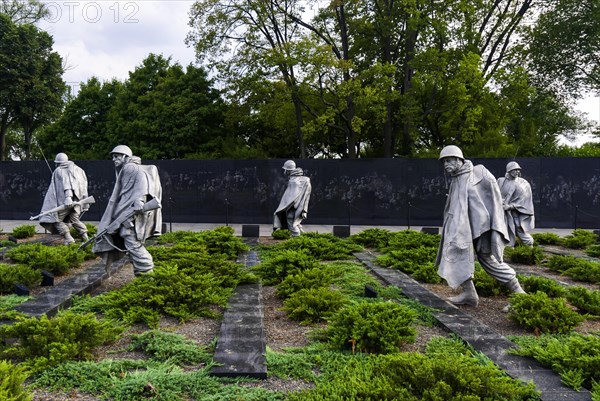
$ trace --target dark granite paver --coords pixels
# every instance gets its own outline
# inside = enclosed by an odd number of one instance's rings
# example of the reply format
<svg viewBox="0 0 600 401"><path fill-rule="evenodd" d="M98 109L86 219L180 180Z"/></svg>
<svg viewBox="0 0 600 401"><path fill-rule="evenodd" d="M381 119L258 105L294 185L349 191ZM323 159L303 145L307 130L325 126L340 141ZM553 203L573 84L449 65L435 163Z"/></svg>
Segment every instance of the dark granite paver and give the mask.
<svg viewBox="0 0 600 401"><path fill-rule="evenodd" d="M15 307L14 309L31 317L40 317L43 315L53 316L61 309L70 306L73 295L83 295L89 293L99 286L105 280L124 266L128 262L128 258L124 258L112 264L110 271L107 273L103 262L96 263L83 271L75 275L64 280L58 284L53 286L38 296Z"/></svg>
<svg viewBox="0 0 600 401"><path fill-rule="evenodd" d="M221 326L213 360L221 366L216 366L211 370L211 374L222 377L237 377L242 376L267 379L266 352L266 342L263 321L262 287L260 283L238 285L229 302ZM248 267L253 266L259 263L258 254L254 251L242 252L237 261Z"/></svg>
<svg viewBox="0 0 600 401"><path fill-rule="evenodd" d="M486 325L439 297L399 270L381 267L374 263L375 256L368 253L358 253L354 255L375 274L387 283L401 288L405 295L416 300L425 305L439 310L433 314L439 323L488 357L510 376L528 382L532 381L540 392L543 401L557 401L561 400L578 401L591 400L591 395L589 391L585 390L578 392L567 387L562 383L559 375L530 358L508 354L508 349L516 347L516 345Z"/></svg>

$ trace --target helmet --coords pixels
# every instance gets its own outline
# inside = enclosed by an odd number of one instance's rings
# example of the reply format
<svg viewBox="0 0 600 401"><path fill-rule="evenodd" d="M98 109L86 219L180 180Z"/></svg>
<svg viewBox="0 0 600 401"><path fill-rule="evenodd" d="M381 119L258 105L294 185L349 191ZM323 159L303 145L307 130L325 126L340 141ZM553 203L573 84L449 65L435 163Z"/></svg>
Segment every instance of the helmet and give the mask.
<svg viewBox="0 0 600 401"><path fill-rule="evenodd" d="M292 170L296 169L296 163L292 160L288 160L284 163L283 168L285 170Z"/></svg>
<svg viewBox="0 0 600 401"><path fill-rule="evenodd" d="M58 153L55 158L54 162L57 163L63 163L68 161L68 156L64 153Z"/></svg>
<svg viewBox="0 0 600 401"><path fill-rule="evenodd" d="M462 152L461 149L454 145L448 145L443 148L440 153L439 160L440 160L446 157L456 157L461 159L464 160L464 157Z"/></svg>
<svg viewBox="0 0 600 401"><path fill-rule="evenodd" d="M111 155L116 153L118 154L122 154L127 156L130 157L132 156L132 152L130 148L128 146L124 145L117 145L110 153Z"/></svg>
<svg viewBox="0 0 600 401"><path fill-rule="evenodd" d="M509 162L506 167L506 171L507 173L513 170L518 169L520 170L521 168L519 164L517 162L513 161L511 162Z"/></svg>

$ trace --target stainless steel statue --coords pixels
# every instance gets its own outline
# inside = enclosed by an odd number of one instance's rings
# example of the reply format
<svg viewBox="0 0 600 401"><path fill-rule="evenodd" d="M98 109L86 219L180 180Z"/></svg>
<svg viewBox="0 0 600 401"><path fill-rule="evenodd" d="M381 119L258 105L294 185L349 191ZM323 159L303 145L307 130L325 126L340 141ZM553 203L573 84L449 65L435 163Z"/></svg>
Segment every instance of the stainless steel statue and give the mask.
<svg viewBox="0 0 600 401"><path fill-rule="evenodd" d="M529 182L521 177L521 168L517 162L512 161L507 164L505 177L499 177L498 183L503 201L503 206L509 237L509 245L514 247L517 236L525 246L533 246L534 240L530 233L535 227L535 221L532 191Z"/></svg>
<svg viewBox="0 0 600 401"><path fill-rule="evenodd" d="M525 293L520 285L513 268L503 262L503 249L509 241L500 192L496 179L483 165L474 166L470 160L465 160L462 151L454 145L443 147L439 159L443 165L445 172L450 178L449 190L444 212L444 219L440 244L436 260L439 275L446 280L449 286L455 290L462 289L460 295L449 298L450 303L478 306L479 298L473 282L474 268L474 254L487 273L516 293Z"/></svg>
<svg viewBox="0 0 600 401"><path fill-rule="evenodd" d="M283 166L284 174L290 177L287 187L274 214L274 222L273 227L274 231L278 229L288 229L292 236L299 236L303 231L302 222L307 216L309 203L311 192L311 185L310 178L303 175L303 170L297 167L293 160L287 160Z"/></svg>
<svg viewBox="0 0 600 401"><path fill-rule="evenodd" d="M49 187L46 193L40 214L29 219L33 220L39 218L42 226L51 233L63 236L65 245L76 242L70 232L70 227L73 226L84 242L88 239L86 226L79 220L82 213L88 210L90 204L94 202L94 197L88 197L88 181L85 171L68 159L66 153L58 153L55 158L56 168L53 173Z"/></svg>
<svg viewBox="0 0 600 401"><path fill-rule="evenodd" d="M143 244L147 238L160 232L159 224L162 190L156 166L143 166L140 159L132 155L131 149L124 145L118 145L111 152L112 159L116 169L116 180L114 188L106 209L98 227L98 234L89 240L95 242L92 251L97 254L104 255L107 271L113 261L121 257L127 252L132 263L135 276L152 272L154 266L152 257Z"/></svg>

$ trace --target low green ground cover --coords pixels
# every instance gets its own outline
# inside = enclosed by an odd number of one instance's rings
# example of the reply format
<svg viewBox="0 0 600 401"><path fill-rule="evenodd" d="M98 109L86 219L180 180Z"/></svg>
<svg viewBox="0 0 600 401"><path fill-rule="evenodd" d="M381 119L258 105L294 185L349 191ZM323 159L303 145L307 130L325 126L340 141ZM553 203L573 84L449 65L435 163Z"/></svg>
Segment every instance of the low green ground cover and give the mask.
<svg viewBox="0 0 600 401"><path fill-rule="evenodd" d="M579 390L584 387L593 391L595 401L600 393L600 337L596 334L585 335L576 333L571 333L563 335L519 336L513 336L509 338L519 346L511 351L515 354L534 358L546 366L550 367L561 375L563 382L570 387Z"/></svg>
<svg viewBox="0 0 600 401"><path fill-rule="evenodd" d="M400 289L382 286L361 264L351 261L352 253L368 247L387 254L401 250L407 251L400 257L418 260L438 246L439 236L412 232L388 233L378 230L345 240L319 233L284 240L279 244L259 249L262 263L250 271L234 262L238 253L249 248L227 227L200 233L176 232L159 237L156 246L149 247L156 261L155 273L135 279L123 287L100 296L77 298L69 312L47 320L31 321L25 326L9 325L5 336L42 339L50 331L55 338L47 347L27 348L25 339L1 349L2 355L20 367L27 367L31 385L68 391L75 389L109 400L354 400L380 399L397 400L538 400L539 396L531 384L526 385L510 378L484 357L458 341L446 338L433 338L425 353L402 352L403 346L414 341L418 326L433 324L432 310L403 297ZM282 393L244 385L249 379L229 380L209 376L214 344L196 344L177 335L158 330L160 316L171 315L183 321L195 316L218 318L218 312L238 283L260 280L276 289L291 317L313 326L312 343L307 347L267 353L269 375L284 380L302 380L313 384L300 392ZM128 348L144 355L142 359L94 360L92 342L103 343L114 341L120 330L135 322L145 322L151 329L141 333L126 333ZM554 288L555 295L583 299L585 304L597 294L571 291L562 293ZM74 349L61 342L63 338L72 341L82 335L84 326L90 335ZM378 298L366 298L364 292L366 284L376 290ZM550 283L530 282L526 286L551 289ZM421 269L435 271L432 264Z"/></svg>

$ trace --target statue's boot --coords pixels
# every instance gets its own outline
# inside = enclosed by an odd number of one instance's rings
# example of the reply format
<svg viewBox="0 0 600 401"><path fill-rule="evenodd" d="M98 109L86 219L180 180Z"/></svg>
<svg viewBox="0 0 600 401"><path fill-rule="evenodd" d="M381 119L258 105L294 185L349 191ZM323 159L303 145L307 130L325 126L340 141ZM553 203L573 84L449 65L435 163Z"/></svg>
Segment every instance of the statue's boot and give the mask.
<svg viewBox="0 0 600 401"><path fill-rule="evenodd" d="M470 279L462 283L462 292L458 295L454 297L449 297L448 301L456 305L468 305L476 307L478 306L479 298L474 285L473 281Z"/></svg>
<svg viewBox="0 0 600 401"><path fill-rule="evenodd" d="M516 277L507 283L507 286L512 292L520 294L524 294L526 293L522 288L517 278Z"/></svg>
<svg viewBox="0 0 600 401"><path fill-rule="evenodd" d="M517 278L515 277L505 285L514 293L521 294L526 294L526 293L522 288ZM510 304L505 306L502 310L504 312L509 312L510 310Z"/></svg>
<svg viewBox="0 0 600 401"><path fill-rule="evenodd" d="M67 245L74 243L75 241L71 234L68 232L64 234L64 244Z"/></svg>

